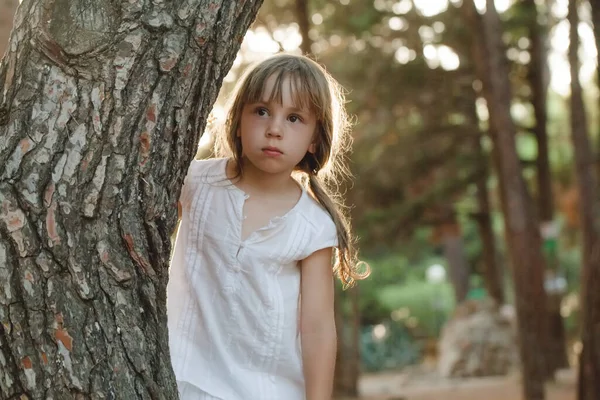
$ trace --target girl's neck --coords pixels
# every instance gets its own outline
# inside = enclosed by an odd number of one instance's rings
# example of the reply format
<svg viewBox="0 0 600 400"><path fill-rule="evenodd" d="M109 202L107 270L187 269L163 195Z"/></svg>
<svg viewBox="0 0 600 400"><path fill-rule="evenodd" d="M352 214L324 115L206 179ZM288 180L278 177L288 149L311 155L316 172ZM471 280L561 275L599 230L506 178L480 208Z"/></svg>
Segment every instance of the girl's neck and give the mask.
<svg viewBox="0 0 600 400"><path fill-rule="evenodd" d="M241 189L248 194L260 193L269 194L280 194L299 188L298 184L291 178L291 173L271 174L265 172L257 168L247 160L243 160L243 173L239 175L239 179L234 183ZM238 175L237 167L235 162L228 162L228 176L234 176Z"/></svg>

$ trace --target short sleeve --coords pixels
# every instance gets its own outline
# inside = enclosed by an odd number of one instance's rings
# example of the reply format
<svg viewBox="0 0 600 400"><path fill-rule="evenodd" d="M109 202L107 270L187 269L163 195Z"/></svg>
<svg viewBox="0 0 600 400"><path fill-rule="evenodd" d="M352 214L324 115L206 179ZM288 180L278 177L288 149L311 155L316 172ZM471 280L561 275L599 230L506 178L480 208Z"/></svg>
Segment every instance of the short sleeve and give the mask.
<svg viewBox="0 0 600 400"><path fill-rule="evenodd" d="M198 160L194 159L191 163L188 169L181 192L179 200L183 208L189 208L189 206L198 186L202 183L202 179L203 173L207 168L210 160Z"/></svg>
<svg viewBox="0 0 600 400"><path fill-rule="evenodd" d="M332 219L328 218L328 219L323 218L321 223L317 226L317 230L310 240L308 245L303 254L302 259L307 257L319 250L330 247L338 247L338 239L336 226Z"/></svg>

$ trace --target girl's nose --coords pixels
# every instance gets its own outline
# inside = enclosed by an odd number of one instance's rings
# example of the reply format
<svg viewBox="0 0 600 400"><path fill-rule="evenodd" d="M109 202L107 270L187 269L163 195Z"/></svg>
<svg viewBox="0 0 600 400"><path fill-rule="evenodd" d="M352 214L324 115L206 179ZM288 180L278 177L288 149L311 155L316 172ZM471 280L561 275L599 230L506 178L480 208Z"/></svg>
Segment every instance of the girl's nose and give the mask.
<svg viewBox="0 0 600 400"><path fill-rule="evenodd" d="M266 131L267 137L271 137L280 138L282 135L281 123L279 122L277 118L273 118Z"/></svg>

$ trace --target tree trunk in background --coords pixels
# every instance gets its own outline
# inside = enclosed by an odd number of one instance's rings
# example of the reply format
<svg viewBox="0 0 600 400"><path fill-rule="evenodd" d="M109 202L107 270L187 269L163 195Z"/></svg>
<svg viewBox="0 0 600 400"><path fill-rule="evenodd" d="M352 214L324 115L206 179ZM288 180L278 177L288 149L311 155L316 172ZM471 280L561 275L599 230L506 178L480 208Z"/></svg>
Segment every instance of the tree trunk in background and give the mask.
<svg viewBox="0 0 600 400"><path fill-rule="evenodd" d="M455 209L449 204L443 212L444 216L444 222L437 228L440 232L440 242L442 246L444 256L447 261L449 278L454 289L456 304L460 304L466 299L469 289L469 270L466 258L463 240L459 223L456 218Z"/></svg>
<svg viewBox="0 0 600 400"><path fill-rule="evenodd" d="M535 0L526 0L525 5L527 6L531 45L531 60L528 77L532 93L532 102L534 109L536 124L534 129L537 142L537 157L536 161L538 189L537 198L541 232L546 251L547 277L553 280L557 278L559 273L556 244L558 233L557 224L554 220L553 192L548 147L547 120L547 102L548 76L546 35L538 21L538 13ZM563 319L560 312L562 293L556 290L547 293L549 325L547 360L550 374L559 369L569 367L566 349L566 339Z"/></svg>
<svg viewBox="0 0 600 400"><path fill-rule="evenodd" d="M492 226L491 211L487 186L487 174L476 181L478 210L476 218L479 232L482 241L484 270L484 283L489 296L499 305L503 305L505 301L504 295L502 274L497 261L495 240ZM480 143L479 150L482 151Z"/></svg>
<svg viewBox="0 0 600 400"><path fill-rule="evenodd" d="M311 45L312 47L312 41L309 34L310 28L310 14L308 0L295 0L296 10L296 16L299 27L300 33L302 37L302 41L300 45L300 49L304 55L311 56L312 52Z"/></svg>
<svg viewBox="0 0 600 400"><path fill-rule="evenodd" d="M588 0L591 6L591 10L594 36L595 38L596 48L600 50L600 0ZM600 176L600 133L597 133L596 162L596 173L599 178ZM597 51L597 65L599 66L597 69L597 84L600 85L600 51ZM596 105L597 109L597 112L600 112L600 97Z"/></svg>
<svg viewBox="0 0 600 400"><path fill-rule="evenodd" d="M359 294L359 285L344 291L336 287L336 325L338 338L338 342L336 356L336 364L334 382L334 396L347 397L358 397L358 381L360 373L360 329ZM350 315L344 312L345 304L350 304Z"/></svg>
<svg viewBox="0 0 600 400"><path fill-rule="evenodd" d="M503 185L504 219L508 250L512 267L519 332L519 343L522 368L525 400L541 400L545 398L544 382L546 373L543 359L545 339L543 333L547 331L546 298L543 285L544 260L541 248L541 241L532 201L523 178L515 141L516 129L511 117L510 108L512 100L507 62L505 58L501 25L493 0L487 0L487 11L481 21L473 0L465 2L464 8L474 32L473 36L476 42L481 38L480 46L484 47L487 58L480 57L475 61L479 63L487 59L486 65L478 67L478 71L487 71L486 77L482 77L483 84L488 87L484 90L494 134L492 139L499 158L498 176Z"/></svg>
<svg viewBox="0 0 600 400"><path fill-rule="evenodd" d="M0 279L3 284L0 294L0 399L62 399L89 398L118 399L176 399L177 392L168 349L165 301L171 235L177 219L176 204L185 175L210 110L246 32L262 1L192 0L184 2L25 0L18 9L10 49L0 66Z"/></svg>
<svg viewBox="0 0 600 400"><path fill-rule="evenodd" d="M475 183L476 184L478 211L472 215L477 223L482 245L483 269L482 273L485 287L488 294L498 305L503 305L505 301L504 291L503 276L502 270L497 260L497 253L495 240L492 223L490 202L487 184L489 177L488 158L481 144L481 137L475 136L472 141L472 150L479 166L485 173L479 175ZM473 91L473 98L469 99L469 103L465 105L465 114L471 124L476 128L479 124L475 102L478 94Z"/></svg>
<svg viewBox="0 0 600 400"><path fill-rule="evenodd" d="M0 59L5 51L7 47L8 41L13 24L13 20L17 7L19 4L19 0L0 0Z"/></svg>
<svg viewBox="0 0 600 400"><path fill-rule="evenodd" d="M600 398L600 290L600 229L598 225L599 207L597 196L597 182L594 173L595 160L590 145L587 124L587 120L579 77L579 71L580 67L578 55L580 41L577 29L579 24L578 9L579 1L573 0L569 2L570 43L569 56L571 79L571 128L575 157L576 173L580 198L580 218L582 229L583 244L582 255L583 265L581 277L582 287L582 339L583 349L580 356L578 400L595 400Z"/></svg>

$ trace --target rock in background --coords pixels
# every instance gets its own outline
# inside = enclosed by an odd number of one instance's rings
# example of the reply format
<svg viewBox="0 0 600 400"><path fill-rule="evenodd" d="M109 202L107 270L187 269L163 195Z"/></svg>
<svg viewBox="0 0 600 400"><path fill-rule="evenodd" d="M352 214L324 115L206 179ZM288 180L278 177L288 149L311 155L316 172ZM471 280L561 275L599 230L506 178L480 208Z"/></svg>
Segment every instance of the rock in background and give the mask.
<svg viewBox="0 0 600 400"><path fill-rule="evenodd" d="M518 366L518 353L516 332L514 322L500 310L500 309L491 299L477 300L468 300L458 306L453 316L444 327L439 343L439 353L438 370L443 377L450 378L506 375L513 369Z"/></svg>

